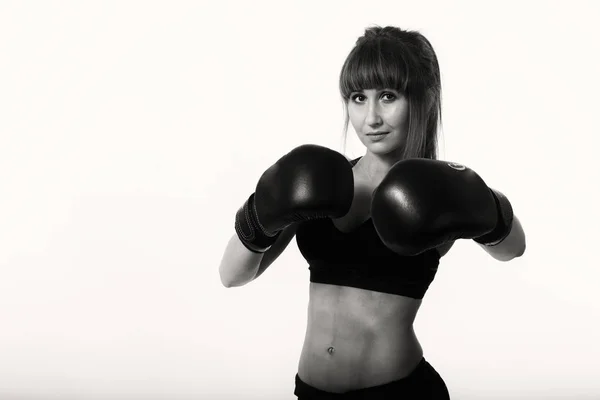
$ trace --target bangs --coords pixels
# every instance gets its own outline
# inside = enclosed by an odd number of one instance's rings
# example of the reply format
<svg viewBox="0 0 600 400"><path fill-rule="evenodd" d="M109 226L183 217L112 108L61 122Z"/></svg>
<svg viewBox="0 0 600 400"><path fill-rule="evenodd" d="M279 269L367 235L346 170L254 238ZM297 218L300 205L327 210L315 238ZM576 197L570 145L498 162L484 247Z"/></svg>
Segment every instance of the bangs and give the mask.
<svg viewBox="0 0 600 400"><path fill-rule="evenodd" d="M342 69L340 77L340 91L343 98L348 99L351 93L368 89L379 89L388 88L396 90L402 93L406 92L408 81L408 73L407 62L402 56L403 52L398 50L398 43L392 43L387 40L382 39L367 41L357 45L349 55Z"/></svg>

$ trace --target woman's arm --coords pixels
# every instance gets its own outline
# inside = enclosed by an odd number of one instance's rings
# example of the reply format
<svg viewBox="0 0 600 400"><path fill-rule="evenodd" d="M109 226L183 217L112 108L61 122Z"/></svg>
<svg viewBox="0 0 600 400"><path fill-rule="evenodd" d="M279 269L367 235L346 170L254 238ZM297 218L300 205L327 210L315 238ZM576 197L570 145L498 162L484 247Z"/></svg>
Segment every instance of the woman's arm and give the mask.
<svg viewBox="0 0 600 400"><path fill-rule="evenodd" d="M242 244L237 234L234 234L230 240L225 250L219 269L220 278L223 285L228 288L242 286L252 281L262 274L282 253L295 235L297 227L296 222L283 230L275 243L264 253L256 253L251 251Z"/></svg>
<svg viewBox="0 0 600 400"><path fill-rule="evenodd" d="M478 244L482 248L490 255L498 261L509 261L524 254L526 247L526 240L524 231L520 222L516 216L514 216L510 233L506 238L496 245L488 245Z"/></svg>

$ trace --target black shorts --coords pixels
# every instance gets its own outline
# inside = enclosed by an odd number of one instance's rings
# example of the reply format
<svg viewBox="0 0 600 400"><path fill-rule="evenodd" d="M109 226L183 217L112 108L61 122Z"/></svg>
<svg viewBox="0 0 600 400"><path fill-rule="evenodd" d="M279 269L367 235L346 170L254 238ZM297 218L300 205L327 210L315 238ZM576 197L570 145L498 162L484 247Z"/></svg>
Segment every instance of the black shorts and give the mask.
<svg viewBox="0 0 600 400"><path fill-rule="evenodd" d="M325 400L329 399L344 400L357 400L361 399L378 400L399 400L403 399L418 400L448 400L450 399L448 390L444 381L434 368L423 358L411 374L399 380L385 384L351 391L343 393L331 393L317 389L305 383L296 374L295 381L295 389L294 394L301 400Z"/></svg>

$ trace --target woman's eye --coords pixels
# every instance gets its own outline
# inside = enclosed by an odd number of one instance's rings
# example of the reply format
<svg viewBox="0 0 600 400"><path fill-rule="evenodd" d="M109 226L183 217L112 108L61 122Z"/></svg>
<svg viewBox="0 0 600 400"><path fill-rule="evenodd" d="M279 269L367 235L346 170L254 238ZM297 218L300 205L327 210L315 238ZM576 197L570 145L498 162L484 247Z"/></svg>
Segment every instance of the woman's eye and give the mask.
<svg viewBox="0 0 600 400"><path fill-rule="evenodd" d="M365 96L360 94L355 94L357 95L352 96L352 100L355 102L361 102L365 100Z"/></svg>
<svg viewBox="0 0 600 400"><path fill-rule="evenodd" d="M383 99L387 101L392 101L396 99L396 95L392 93L384 93L382 96Z"/></svg>

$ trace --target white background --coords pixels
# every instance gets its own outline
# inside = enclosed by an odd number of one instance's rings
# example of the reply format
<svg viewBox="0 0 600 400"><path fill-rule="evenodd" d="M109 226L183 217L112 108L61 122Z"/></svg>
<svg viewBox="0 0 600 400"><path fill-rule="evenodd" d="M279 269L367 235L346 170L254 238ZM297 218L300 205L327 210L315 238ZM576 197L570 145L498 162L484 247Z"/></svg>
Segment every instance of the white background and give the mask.
<svg viewBox="0 0 600 400"><path fill-rule="evenodd" d="M600 53L599 7L594 1L456 2L409 1L255 2L79 1L2 1L0 9L0 396L1 400L66 399L293 399L293 383L306 326L308 271L294 240L276 263L258 280L242 288L224 289L219 282L218 264L233 230L234 213L253 190L259 175L284 153L303 143L316 143L341 151L343 115L337 80L344 58L367 26L378 24L420 30L435 46L442 70L444 109L442 158L462 163L476 170L490 185L508 194L527 234L527 254L507 264L495 261L470 241L460 241L444 259L417 318L416 329L428 359L446 380L454 399L596 399L600 397L600 310L598 246L600 168L597 163ZM350 130L347 156L361 156L363 149Z"/></svg>

